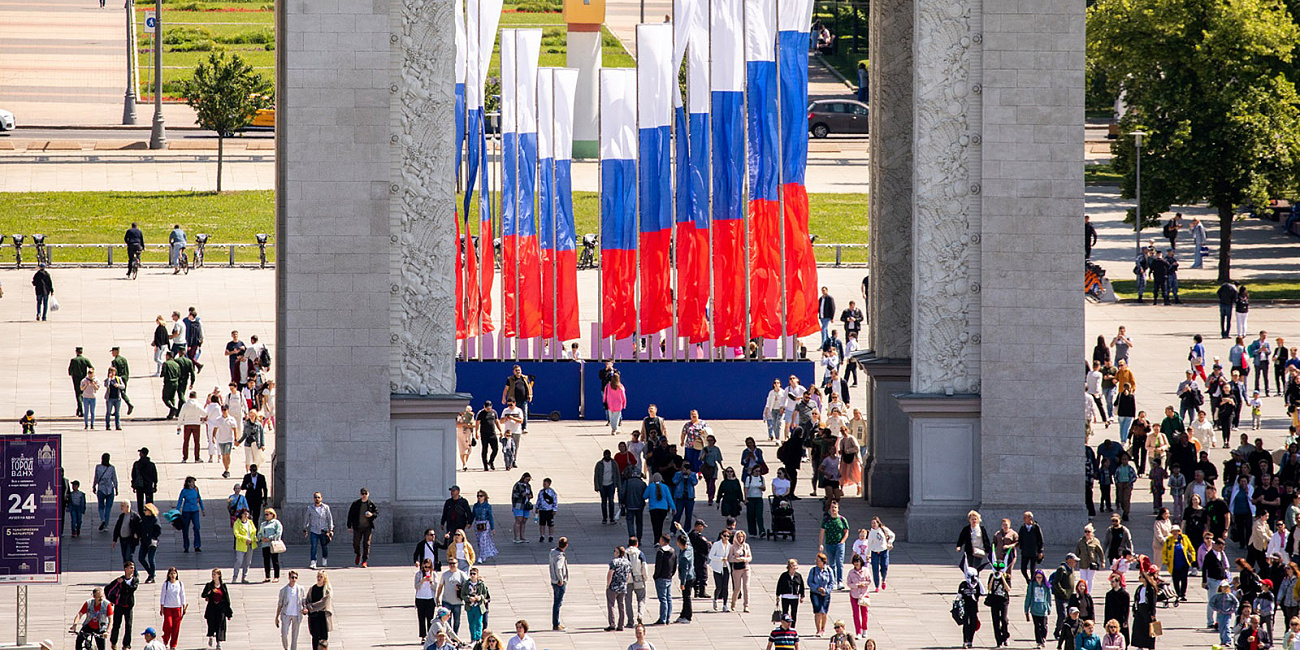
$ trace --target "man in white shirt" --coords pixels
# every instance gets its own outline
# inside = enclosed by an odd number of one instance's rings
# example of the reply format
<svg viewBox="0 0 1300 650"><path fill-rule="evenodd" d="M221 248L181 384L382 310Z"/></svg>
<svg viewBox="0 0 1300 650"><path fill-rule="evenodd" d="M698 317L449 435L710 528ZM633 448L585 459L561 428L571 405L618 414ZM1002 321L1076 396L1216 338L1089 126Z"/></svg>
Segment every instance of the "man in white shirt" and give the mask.
<svg viewBox="0 0 1300 650"><path fill-rule="evenodd" d="M280 590L279 595L275 623L281 632L283 650L296 650L299 630L302 619L302 605L306 597L306 588L297 584L298 573L292 570L288 572L288 584Z"/></svg>
<svg viewBox="0 0 1300 650"><path fill-rule="evenodd" d="M463 603L460 597L460 586L468 580L468 574L458 568L459 560L453 556L448 561L446 570L438 577L437 598L442 606L447 608L451 613L453 631L458 633Z"/></svg>
<svg viewBox="0 0 1300 650"><path fill-rule="evenodd" d="M222 478L229 478L230 455L236 438L239 422L236 418L230 415L229 408L223 404L221 416L217 420L213 429L213 438L219 449L224 469Z"/></svg>
<svg viewBox="0 0 1300 650"><path fill-rule="evenodd" d="M206 426L207 433L208 453L207 462L213 462L217 449L214 436L214 432L221 415L222 405L220 401L209 401L204 407L204 413L203 422Z"/></svg>
<svg viewBox="0 0 1300 650"><path fill-rule="evenodd" d="M248 410L247 405L240 386L232 381L228 386L228 390L221 400L228 408L231 416L238 421L242 421Z"/></svg>
<svg viewBox="0 0 1300 650"><path fill-rule="evenodd" d="M513 465L506 467L507 470L517 467L517 463L523 430L524 412L513 399L508 399L500 417L503 434L512 438L514 446L514 454L512 458Z"/></svg>
<svg viewBox="0 0 1300 650"><path fill-rule="evenodd" d="M788 438L790 428L795 419L796 407L800 399L808 391L800 384L797 376L791 375L789 378L788 388L785 389L786 396L784 413L785 427L785 433Z"/></svg>
<svg viewBox="0 0 1300 650"><path fill-rule="evenodd" d="M527 620L521 619L515 623L516 634L508 639L506 645L506 650L536 650L537 646L532 638L528 636L529 626Z"/></svg>
<svg viewBox="0 0 1300 650"><path fill-rule="evenodd" d="M147 627L142 634L146 642L146 643L142 650L166 650L161 641L157 639L157 635L155 629L152 627Z"/></svg>
<svg viewBox="0 0 1300 650"><path fill-rule="evenodd" d="M169 335L169 343L174 354L183 354L186 348L187 342L186 334L187 330L179 312L174 311L172 314L173 323Z"/></svg>
<svg viewBox="0 0 1300 650"><path fill-rule="evenodd" d="M191 438L193 441L193 449L196 462L200 462L199 442L202 425L207 414L198 401L196 392L191 391L181 408L178 424L178 433L183 433L182 452L183 458L182 462L188 462L188 458Z"/></svg>
<svg viewBox="0 0 1300 650"><path fill-rule="evenodd" d="M768 428L769 440L781 440L781 424L786 398L786 393L782 388L780 380L774 379L772 385L773 386L766 399L762 416Z"/></svg>

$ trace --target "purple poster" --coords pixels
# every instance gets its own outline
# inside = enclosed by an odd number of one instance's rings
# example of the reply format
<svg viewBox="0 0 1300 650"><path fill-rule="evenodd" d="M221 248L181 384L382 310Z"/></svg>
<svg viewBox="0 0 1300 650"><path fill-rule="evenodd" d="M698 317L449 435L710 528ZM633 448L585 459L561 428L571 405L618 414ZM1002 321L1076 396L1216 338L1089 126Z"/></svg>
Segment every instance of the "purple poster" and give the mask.
<svg viewBox="0 0 1300 650"><path fill-rule="evenodd" d="M3 463L0 476L0 532L0 584L33 583L58 583L60 568L60 495L61 437L57 435L34 436L0 436L0 459Z"/></svg>

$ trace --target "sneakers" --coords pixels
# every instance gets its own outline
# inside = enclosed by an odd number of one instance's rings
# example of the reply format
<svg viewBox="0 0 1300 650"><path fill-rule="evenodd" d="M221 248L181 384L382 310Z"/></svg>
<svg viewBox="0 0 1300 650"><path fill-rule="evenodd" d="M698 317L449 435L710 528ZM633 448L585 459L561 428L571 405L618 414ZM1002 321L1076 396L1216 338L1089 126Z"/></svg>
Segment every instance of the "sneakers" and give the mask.
<svg viewBox="0 0 1300 650"><path fill-rule="evenodd" d="M359 554L358 553L355 557L354 561L354 565L359 566L361 563L361 558Z"/></svg>
<svg viewBox="0 0 1300 650"><path fill-rule="evenodd" d="M317 568L317 564L316 561L311 561L309 564L309 569L313 570Z"/></svg>
<svg viewBox="0 0 1300 650"><path fill-rule="evenodd" d="M323 567L329 566L326 558L322 558L320 561L320 566Z"/></svg>
<svg viewBox="0 0 1300 650"><path fill-rule="evenodd" d="M539 543L545 542L545 536L539 536Z"/></svg>

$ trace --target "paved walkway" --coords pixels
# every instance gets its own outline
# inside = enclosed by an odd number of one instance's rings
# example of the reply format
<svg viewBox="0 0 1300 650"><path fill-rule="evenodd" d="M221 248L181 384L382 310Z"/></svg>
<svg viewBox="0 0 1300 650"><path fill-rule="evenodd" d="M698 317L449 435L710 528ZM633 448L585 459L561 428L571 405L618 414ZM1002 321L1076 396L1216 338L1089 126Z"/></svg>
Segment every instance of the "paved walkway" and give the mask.
<svg viewBox="0 0 1300 650"><path fill-rule="evenodd" d="M1300 265L1295 264L1300 252L1300 239L1283 233L1278 223L1260 219L1247 218L1233 222L1232 273L1233 279L1278 278L1300 278ZM1093 251L1093 260L1105 268L1111 279L1133 279L1132 270L1136 253L1135 235L1132 224L1123 222L1125 212L1134 205L1133 199L1120 199L1118 186L1094 186L1087 189L1085 209L1098 231L1099 240ZM1216 279L1218 259L1219 221L1215 210L1205 206L1175 206L1161 218L1168 219L1176 212L1184 214L1184 228L1178 238L1179 279ZM1189 230L1192 217L1199 217L1206 227L1211 257L1205 260L1203 269L1192 269L1192 245ZM1142 231L1141 240L1143 247L1153 238L1159 250L1169 249L1169 242L1161 233L1161 228L1153 226ZM1084 231L1080 224L1080 237Z"/></svg>
<svg viewBox="0 0 1300 650"><path fill-rule="evenodd" d="M177 534L168 528L158 558L159 567L178 566L191 594L197 593L213 565L229 570L231 541L220 503L233 481L220 479L216 465L179 463L174 425L159 421L158 380L148 377L151 317L194 304L204 319L210 357L232 327L273 343L273 274L269 271L212 269L177 278L148 268L135 283L117 278L118 270L56 270L55 283L63 308L43 324L30 321L29 270L0 272L6 291L0 308L0 419L8 428L22 408L36 407L43 431L65 434L65 465L71 478L88 479L101 451L111 452L120 473L127 473L137 447L149 446L160 465L162 504L174 498L184 475L195 475L211 509L203 520L205 554L179 554ZM550 596L545 581L545 544L510 545L498 534L503 554L482 568L494 598L489 628L503 630L519 616L531 620L540 648L620 648L631 642L631 633L604 634L602 590L606 563L614 545L623 542L623 528L596 525L598 503L585 482L598 451L616 442L599 423L538 423L524 442L522 469L556 479L561 499L560 533L571 538L572 579L564 610L567 635L548 631ZM947 618L947 608L958 579L954 555L948 546L899 543L894 551L888 591L873 597L870 632L881 648L959 648L960 632ZM335 545L329 574L336 590L335 648L417 647L406 545L377 547L371 570L351 569L346 534ZM712 613L704 602L693 625L650 629L650 639L660 648L750 649L763 647L776 579L787 556L809 565L814 551L815 503L805 498L797 508L798 541L756 542L751 613ZM1171 400L1189 334L1213 331L1217 311L1211 305L1152 310L1126 304L1088 307L1088 336L1112 333L1117 324L1126 324L1137 343L1133 351L1141 407L1151 412ZM96 533L97 516L89 511L82 539L65 539L66 574L61 585L32 587L32 636L54 639L56 647L71 647L65 624L92 587L111 579L118 559L104 534ZM136 375L130 386L137 408L119 432L83 431L74 417L65 369L73 345L84 345L96 366L107 367L109 346L121 345ZM255 584L233 588L235 615L226 647L234 650L275 648L272 620L276 585ZM1213 639L1201 629L1204 594L1193 585L1188 606L1159 612L1167 633L1159 647L1206 647ZM501 504L516 474L470 470L457 479L467 491L488 490L504 520ZM1258 306L1252 324L1300 341L1293 330L1300 308ZM727 462L736 462L742 437L762 433L758 421L714 422ZM849 500L844 511L855 527L878 515L902 534L902 513ZM1149 496L1142 487L1131 524L1140 550L1150 548ZM1278 445L1283 435L1282 406L1276 399L1266 402L1264 439ZM182 648L202 648L202 621L197 610L182 625ZM1012 606L1012 648L1032 647L1031 630ZM225 365L215 359L199 377L200 389L226 382ZM846 298L856 288L848 271L825 274L836 295ZM292 536L285 566L305 570L306 545ZM830 617L851 620L845 594L833 596ZM9 596L0 601L0 631L14 629ZM136 627L161 624L155 610L143 606L136 615ZM352 494L325 495L341 520ZM701 503L697 510L717 531L722 518ZM156 603L157 587L149 585L139 591L140 603ZM803 605L800 631L812 634L809 605ZM979 645L993 645L986 615ZM1067 550L1053 547L1047 555L1053 565ZM1224 354L1218 339L1211 340L1211 354ZM652 619L658 610L651 597L646 614ZM1017 579L1013 597L1020 598L1024 589ZM1092 443L1115 431L1102 428ZM852 395L855 404L864 397L861 388Z"/></svg>
<svg viewBox="0 0 1300 650"><path fill-rule="evenodd" d="M109 0L105 9L92 0L67 1L55 0L0 0L0 16L4 16L4 29L0 31L0 107L14 112L19 125L121 125L124 93L126 89L126 20L121 0ZM193 124L194 115L187 105L164 105L164 118L171 124ZM138 123L149 124L152 118L152 105L137 107Z"/></svg>

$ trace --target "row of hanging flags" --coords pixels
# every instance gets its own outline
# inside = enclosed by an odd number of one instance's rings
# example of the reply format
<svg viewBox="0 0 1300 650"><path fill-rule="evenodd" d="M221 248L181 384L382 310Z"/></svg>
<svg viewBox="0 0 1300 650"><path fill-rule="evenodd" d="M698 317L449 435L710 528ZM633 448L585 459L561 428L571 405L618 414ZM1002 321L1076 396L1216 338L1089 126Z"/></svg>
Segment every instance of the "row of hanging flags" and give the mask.
<svg viewBox="0 0 1300 650"><path fill-rule="evenodd" d="M674 22L637 26L636 69L601 69L599 81L601 336L617 340L675 328L689 342L741 347L750 338L809 335L818 330L816 269L809 234L809 211L804 179L808 146L808 95L807 56L813 0L674 0ZM500 230L502 247L501 332L507 338L541 337L566 341L579 338L571 158L577 70L539 67L541 29L502 29L500 35L502 166ZM463 339L495 331L492 312L494 215L487 177L484 90L503 0L467 0L457 19L457 171L467 151L463 216L476 199L480 221L477 251L468 225L457 215L457 337ZM686 60L686 104L677 80Z"/></svg>

